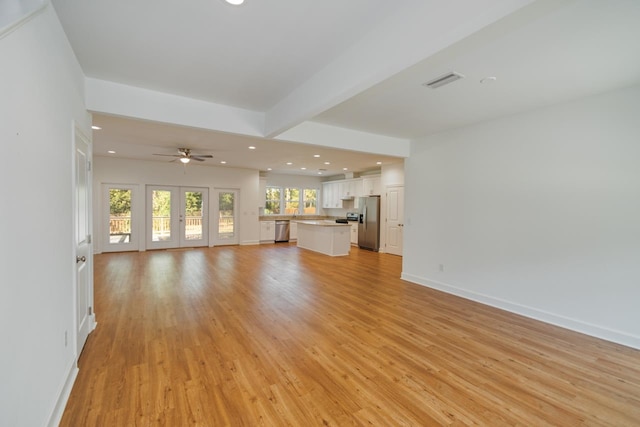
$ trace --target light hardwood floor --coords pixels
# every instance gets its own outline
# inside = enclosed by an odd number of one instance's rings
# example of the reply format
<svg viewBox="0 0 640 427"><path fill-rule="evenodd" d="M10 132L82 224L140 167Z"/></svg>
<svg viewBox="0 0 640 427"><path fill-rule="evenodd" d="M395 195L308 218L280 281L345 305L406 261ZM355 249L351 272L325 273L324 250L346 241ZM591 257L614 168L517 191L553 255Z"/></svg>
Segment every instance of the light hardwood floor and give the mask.
<svg viewBox="0 0 640 427"><path fill-rule="evenodd" d="M95 259L95 310L99 324L88 340L80 360L80 371L61 423L65 426L186 426L223 426L472 425L574 426L579 425L640 426L640 351L575 333L399 280L402 258L355 249L348 257L332 258L286 244L97 255Z"/></svg>

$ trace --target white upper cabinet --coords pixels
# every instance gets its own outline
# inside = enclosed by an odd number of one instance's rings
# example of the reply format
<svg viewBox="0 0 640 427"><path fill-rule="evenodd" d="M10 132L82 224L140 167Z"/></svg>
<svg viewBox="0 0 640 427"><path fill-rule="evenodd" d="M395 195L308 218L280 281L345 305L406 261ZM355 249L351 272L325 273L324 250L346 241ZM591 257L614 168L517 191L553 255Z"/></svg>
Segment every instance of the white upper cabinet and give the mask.
<svg viewBox="0 0 640 427"><path fill-rule="evenodd" d="M363 196L381 195L381 180L380 176L373 176L369 177L362 178L363 192Z"/></svg>
<svg viewBox="0 0 640 427"><path fill-rule="evenodd" d="M357 210L359 207L359 197L373 195L381 195L381 179L379 175L362 178L328 182L322 183L322 207L326 209L329 208L344 208Z"/></svg>

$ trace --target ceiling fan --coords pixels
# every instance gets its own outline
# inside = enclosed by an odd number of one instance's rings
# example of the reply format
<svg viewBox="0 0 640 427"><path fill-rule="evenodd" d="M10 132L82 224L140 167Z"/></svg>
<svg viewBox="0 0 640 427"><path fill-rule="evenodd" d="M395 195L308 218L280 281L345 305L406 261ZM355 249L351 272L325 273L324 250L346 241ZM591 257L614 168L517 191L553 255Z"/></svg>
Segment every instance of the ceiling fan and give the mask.
<svg viewBox="0 0 640 427"><path fill-rule="evenodd" d="M172 157L177 158L171 161L180 160L182 163L187 164L192 160L199 161L203 161L207 158L213 158L213 156L208 154L196 154L191 152L191 149L185 148L178 148L178 154L164 154L154 153L154 155Z"/></svg>

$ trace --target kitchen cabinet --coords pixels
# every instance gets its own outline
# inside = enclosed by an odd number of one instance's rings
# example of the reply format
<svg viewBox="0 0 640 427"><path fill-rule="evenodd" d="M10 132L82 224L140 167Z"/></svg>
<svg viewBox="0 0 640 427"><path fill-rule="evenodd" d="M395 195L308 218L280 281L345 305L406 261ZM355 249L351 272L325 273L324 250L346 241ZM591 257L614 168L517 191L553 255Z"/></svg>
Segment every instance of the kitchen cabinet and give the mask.
<svg viewBox="0 0 640 427"><path fill-rule="evenodd" d="M381 195L381 180L380 176L373 176L369 177L365 177L362 179L363 191L363 196Z"/></svg>
<svg viewBox="0 0 640 427"><path fill-rule="evenodd" d="M269 242L273 243L275 240L275 221L260 221L260 242Z"/></svg>
<svg viewBox="0 0 640 427"><path fill-rule="evenodd" d="M360 196L361 191L358 191L358 187L361 187L362 180L358 179L354 179L352 180L348 180L340 182L340 190L341 198L350 200Z"/></svg>
<svg viewBox="0 0 640 427"><path fill-rule="evenodd" d="M289 240L292 241L296 241L298 232L297 229L298 229L298 225L297 222L293 221L290 221L290 233Z"/></svg>
<svg viewBox="0 0 640 427"><path fill-rule="evenodd" d="M343 208L340 191L340 182L328 182L322 184L323 188L322 201L323 199L322 208Z"/></svg>
<svg viewBox="0 0 640 427"><path fill-rule="evenodd" d="M297 247L322 253L331 256L345 256L349 254L350 248L350 228L348 224L336 223L335 221L317 220L319 221L308 220L310 221L299 221L298 225L299 237L297 243Z"/></svg>
<svg viewBox="0 0 640 427"><path fill-rule="evenodd" d="M363 195L363 180L358 178L359 179L353 179L329 182L322 183L322 208L345 208L350 209L351 205L350 201L353 200L353 208L358 209L358 198Z"/></svg>
<svg viewBox="0 0 640 427"><path fill-rule="evenodd" d="M356 222L352 222L351 225L351 232L350 243L353 245L358 245L358 223Z"/></svg>
<svg viewBox="0 0 640 427"><path fill-rule="evenodd" d="M359 207L359 198L363 196L363 186L362 179L357 179L352 181L354 199L353 206L353 210L358 211Z"/></svg>
<svg viewBox="0 0 640 427"><path fill-rule="evenodd" d="M332 208L333 198L333 190L334 186L333 183L323 183L322 186L322 207L325 208Z"/></svg>

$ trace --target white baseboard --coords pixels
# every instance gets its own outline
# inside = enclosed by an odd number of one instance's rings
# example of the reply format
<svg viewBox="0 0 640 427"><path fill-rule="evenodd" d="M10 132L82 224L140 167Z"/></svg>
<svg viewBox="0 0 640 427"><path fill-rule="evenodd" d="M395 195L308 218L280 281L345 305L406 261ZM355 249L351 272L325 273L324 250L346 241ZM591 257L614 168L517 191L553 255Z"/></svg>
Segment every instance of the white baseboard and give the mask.
<svg viewBox="0 0 640 427"><path fill-rule="evenodd" d="M241 247L243 245L259 245L260 243L260 241L258 240L248 240L240 243Z"/></svg>
<svg viewBox="0 0 640 427"><path fill-rule="evenodd" d="M67 376L58 394L58 398L49 418L47 426L52 427L58 426L61 420L69 397L76 378L78 373L77 360L74 358L67 370Z"/></svg>
<svg viewBox="0 0 640 427"><path fill-rule="evenodd" d="M640 337L623 332L592 324L519 304L455 287L451 285L426 278L408 274L403 272L400 277L404 280L487 305L501 309L530 318L581 333L630 347L640 350Z"/></svg>

